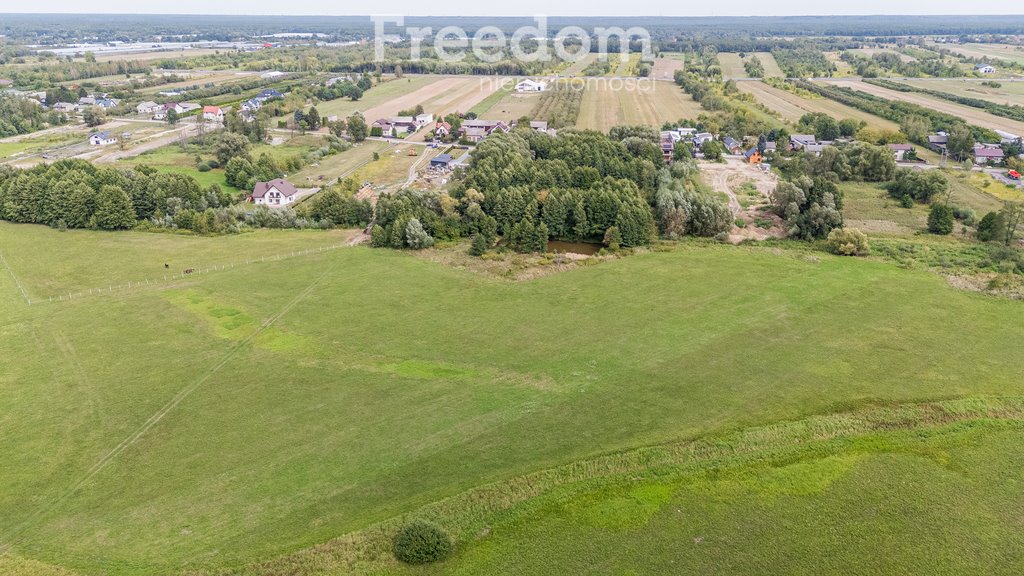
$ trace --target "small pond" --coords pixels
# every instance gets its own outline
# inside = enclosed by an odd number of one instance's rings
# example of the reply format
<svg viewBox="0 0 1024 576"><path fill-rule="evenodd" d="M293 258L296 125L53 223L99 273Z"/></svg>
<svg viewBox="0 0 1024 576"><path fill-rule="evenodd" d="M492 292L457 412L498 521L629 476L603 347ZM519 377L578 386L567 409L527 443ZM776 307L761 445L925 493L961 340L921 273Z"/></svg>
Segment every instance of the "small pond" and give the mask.
<svg viewBox="0 0 1024 576"><path fill-rule="evenodd" d="M548 242L547 248L547 252L552 253L568 253L586 255L594 255L602 249L603 245L594 243L555 241L553 240Z"/></svg>

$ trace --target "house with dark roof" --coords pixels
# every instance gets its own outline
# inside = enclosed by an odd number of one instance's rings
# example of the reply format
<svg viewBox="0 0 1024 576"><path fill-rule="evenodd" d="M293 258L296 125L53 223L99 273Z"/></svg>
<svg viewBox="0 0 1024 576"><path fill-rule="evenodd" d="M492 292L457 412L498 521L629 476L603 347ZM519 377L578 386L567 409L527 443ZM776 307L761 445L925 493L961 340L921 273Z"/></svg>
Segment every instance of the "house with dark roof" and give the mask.
<svg viewBox="0 0 1024 576"><path fill-rule="evenodd" d="M465 120L460 129L460 134L462 138L468 141L476 143L497 132L509 132L511 128L506 123L501 121L483 120Z"/></svg>
<svg viewBox="0 0 1024 576"><path fill-rule="evenodd" d="M759 164L763 163L763 157L762 155L756 146L754 146L745 151L743 155L747 162L751 164Z"/></svg>
<svg viewBox="0 0 1024 576"><path fill-rule="evenodd" d="M799 134L797 135L791 135L790 140L790 149L793 151L799 151L810 145L816 145L817 143L816 136L808 134Z"/></svg>
<svg viewBox="0 0 1024 576"><path fill-rule="evenodd" d="M298 190L295 186L283 179L277 179L267 182L257 182L249 198L253 203L259 205L278 206L286 206L296 201L298 194Z"/></svg>
<svg viewBox="0 0 1024 576"><path fill-rule="evenodd" d="M928 143L930 148L937 152L941 152L946 149L948 142L948 134L944 132L940 132L928 136Z"/></svg>
<svg viewBox="0 0 1024 576"><path fill-rule="evenodd" d="M452 156L448 154L441 154L433 158L430 162L430 167L437 169L446 169L450 168L454 160Z"/></svg>
<svg viewBox="0 0 1024 576"><path fill-rule="evenodd" d="M1001 164L1004 160L1004 152L1001 147L989 144L979 144L974 147L973 151L974 163L978 165L993 164Z"/></svg>
<svg viewBox="0 0 1024 576"><path fill-rule="evenodd" d="M730 136L726 136L722 141L729 154L741 154L743 151L743 147L741 143Z"/></svg>

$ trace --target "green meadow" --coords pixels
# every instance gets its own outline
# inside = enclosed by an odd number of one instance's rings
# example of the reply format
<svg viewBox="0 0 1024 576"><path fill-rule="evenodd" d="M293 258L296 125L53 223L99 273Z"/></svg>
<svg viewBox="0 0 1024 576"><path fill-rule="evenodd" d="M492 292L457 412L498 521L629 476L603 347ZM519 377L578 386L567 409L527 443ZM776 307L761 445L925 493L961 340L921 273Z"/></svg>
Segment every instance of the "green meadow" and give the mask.
<svg viewBox="0 0 1024 576"><path fill-rule="evenodd" d="M1021 489L1024 303L952 289L942 276L871 259L840 258L806 250L687 243L518 283L436 264L408 253L357 247L290 256L294 252L343 243L348 232L269 231L216 238L135 233L68 232L0 223L0 417L0 572L19 574L327 574L373 573L552 574L776 573L780 574L1019 573L1024 550ZM457 537L455 557L420 570L402 567L381 551L395 523L419 515L430 516ZM222 270L80 299L26 304L22 291L32 299L158 276L170 268L222 266ZM498 501L503 486L519 487L519 496Z"/></svg>

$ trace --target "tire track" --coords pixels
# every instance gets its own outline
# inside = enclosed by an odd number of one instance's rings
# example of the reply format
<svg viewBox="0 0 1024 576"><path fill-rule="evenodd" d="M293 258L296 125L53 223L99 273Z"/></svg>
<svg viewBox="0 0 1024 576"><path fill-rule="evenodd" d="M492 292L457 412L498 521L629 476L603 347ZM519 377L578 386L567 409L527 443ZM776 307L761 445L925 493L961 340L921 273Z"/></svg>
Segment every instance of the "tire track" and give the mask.
<svg viewBox="0 0 1024 576"><path fill-rule="evenodd" d="M227 350L220 360L196 380L181 390L137 429L113 448L91 467L82 478L63 494L48 504L42 506L24 520L10 529L3 539L6 543L0 542L0 553L8 551L13 545L16 538L35 523L38 519L70 498L150 430L181 403L217 373L234 357L237 352L245 347L303 300L326 278L332 267L329 266L303 290L280 310L262 323L254 332Z"/></svg>

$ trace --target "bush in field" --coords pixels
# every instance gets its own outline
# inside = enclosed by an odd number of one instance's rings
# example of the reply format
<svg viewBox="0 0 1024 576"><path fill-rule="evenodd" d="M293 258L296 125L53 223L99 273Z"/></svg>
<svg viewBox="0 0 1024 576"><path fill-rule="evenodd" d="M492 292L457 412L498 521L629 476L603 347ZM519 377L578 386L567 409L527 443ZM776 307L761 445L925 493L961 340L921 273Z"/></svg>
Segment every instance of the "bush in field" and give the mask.
<svg viewBox="0 0 1024 576"><path fill-rule="evenodd" d="M829 234L827 240L827 244L829 251L837 255L852 256L857 256L864 255L869 253L869 243L866 235L858 229L854 228L835 228Z"/></svg>
<svg viewBox="0 0 1024 576"><path fill-rule="evenodd" d="M902 169L897 171L895 179L885 186L891 197L902 200L906 198L923 203L929 203L935 196L945 193L950 186L945 176L937 171L923 171L907 169ZM909 204L904 201L904 205Z"/></svg>
<svg viewBox="0 0 1024 576"><path fill-rule="evenodd" d="M393 543L393 552L397 559L408 564L425 564L443 560L449 556L453 549L453 544L449 535L437 525L423 520L414 520L401 528L394 538Z"/></svg>
<svg viewBox="0 0 1024 576"><path fill-rule="evenodd" d="M949 235L953 230L955 221L953 211L950 207L943 204L933 204L930 211L928 219L928 229L930 233L941 235Z"/></svg>
<svg viewBox="0 0 1024 576"><path fill-rule="evenodd" d="M473 238L469 253L471 256L480 256L487 252L490 246L486 236L482 233L478 233Z"/></svg>

